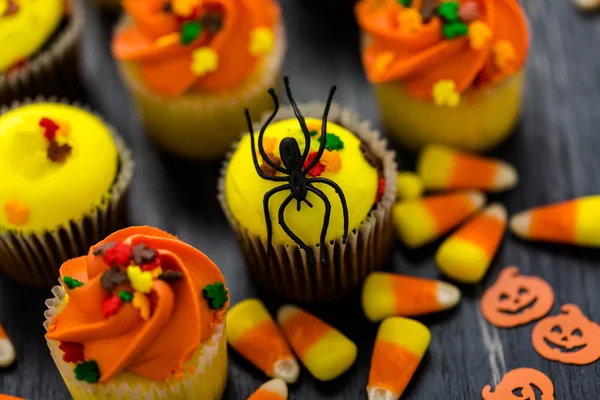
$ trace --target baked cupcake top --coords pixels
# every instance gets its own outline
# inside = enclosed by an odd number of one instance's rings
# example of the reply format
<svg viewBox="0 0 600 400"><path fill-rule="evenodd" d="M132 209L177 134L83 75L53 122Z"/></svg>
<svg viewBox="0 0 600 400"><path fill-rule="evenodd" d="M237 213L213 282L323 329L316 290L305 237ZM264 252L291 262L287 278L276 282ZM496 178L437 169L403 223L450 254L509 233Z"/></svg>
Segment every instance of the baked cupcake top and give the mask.
<svg viewBox="0 0 600 400"><path fill-rule="evenodd" d="M117 173L119 153L108 129L99 118L77 107L55 103L34 103L11 110L0 116L0 169L2 176L0 183L0 230L14 230L28 233L33 232L37 233L55 229L74 220L78 220L105 201Z"/></svg>
<svg viewBox="0 0 600 400"><path fill-rule="evenodd" d="M202 91L219 91L233 88L249 77L263 58L274 47L276 26L280 19L280 8L274 0L123 0L123 5L132 20L130 25L116 34L113 44L114 56L121 60L139 62L141 76L152 91L163 96L177 96L191 89Z"/></svg>
<svg viewBox="0 0 600 400"><path fill-rule="evenodd" d="M28 59L42 47L57 28L65 12L64 0L0 0L0 42L1 46L0 57L0 74L7 72L11 68Z"/></svg>
<svg viewBox="0 0 600 400"><path fill-rule="evenodd" d="M204 254L167 233L152 227L132 227L117 232L91 248L88 255L67 261L59 270L68 299L48 327L47 338L59 341L64 354L63 359L74 364L76 378L90 383L107 381L118 374L127 371L139 376L158 381L188 376L190 367L184 363L192 358L201 343L209 341L223 321L229 301L224 279L218 267Z"/></svg>
<svg viewBox="0 0 600 400"><path fill-rule="evenodd" d="M442 97L453 98L471 87L500 82L507 77L518 73L525 63L529 46L529 34L526 17L518 0L362 0L355 6L359 24L366 34L364 51L362 57L368 78L373 84L401 80L405 89L417 98L438 100Z"/></svg>

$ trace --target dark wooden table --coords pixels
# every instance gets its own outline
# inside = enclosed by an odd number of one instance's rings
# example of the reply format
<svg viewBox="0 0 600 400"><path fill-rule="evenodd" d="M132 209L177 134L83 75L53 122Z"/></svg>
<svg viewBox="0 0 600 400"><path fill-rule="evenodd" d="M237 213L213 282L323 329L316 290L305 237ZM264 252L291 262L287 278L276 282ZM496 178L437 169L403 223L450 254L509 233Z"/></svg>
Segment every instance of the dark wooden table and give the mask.
<svg viewBox="0 0 600 400"><path fill-rule="evenodd" d="M525 5L532 25L533 43L528 69L528 90L523 121L518 133L493 154L511 161L520 171L521 183L515 191L498 197L512 213L532 206L600 192L600 50L600 17L581 17L568 0L527 0ZM556 300L552 313L557 313L561 304L576 303L590 319L600 322L600 250L583 250L521 242L509 234L482 285L463 287L463 302L453 311L420 318L432 331L431 344L403 399L447 400L479 399L483 386L496 383L505 372L520 367L533 367L547 373L554 382L557 399L591 400L600 398L600 362L585 367L569 366L544 360L532 349L530 335L533 324L510 330L497 329L485 323L478 310L482 290L492 283L503 266L514 264L520 266L522 273L540 275L555 289ZM214 196L219 165L201 165L177 160L158 152L146 139L131 104L117 76L109 49L113 18L88 7L84 57L87 102L114 123L133 148L138 166L130 205L133 223L154 225L171 232L205 252L221 267L235 302L259 294L245 272L237 245ZM339 85L337 100L377 123L377 112L368 83L363 76L357 45L358 34L349 0L283 0L291 47L284 71L291 76L298 100L325 99L329 84ZM48 291L22 288L0 277L0 318L17 349L18 361L10 369L0 371L0 392L32 399L62 399L70 397L46 348L42 323ZM290 399L364 399L371 354L377 327L364 318L356 295L343 304L318 307L312 310L349 336L358 346L358 359L350 371L333 382L319 383L304 370L297 384L292 385ZM398 245L388 270L432 278L441 277L432 260L437 244L414 253ZM250 365L232 352L226 399L244 399L266 379ZM400 151L399 160L403 168L414 168L414 156ZM279 305L276 301L265 299L272 311Z"/></svg>

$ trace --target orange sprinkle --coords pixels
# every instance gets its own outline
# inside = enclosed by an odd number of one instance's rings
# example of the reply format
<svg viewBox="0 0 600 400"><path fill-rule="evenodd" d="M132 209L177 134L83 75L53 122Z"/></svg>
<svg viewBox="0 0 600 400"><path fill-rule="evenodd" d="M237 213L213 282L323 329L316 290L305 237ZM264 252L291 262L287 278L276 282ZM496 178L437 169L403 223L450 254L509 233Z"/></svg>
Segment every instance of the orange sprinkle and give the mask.
<svg viewBox="0 0 600 400"><path fill-rule="evenodd" d="M25 225L29 220L30 215L28 206L24 204L14 201L10 200L5 202L4 206L4 210L6 214L8 222L14 225Z"/></svg>

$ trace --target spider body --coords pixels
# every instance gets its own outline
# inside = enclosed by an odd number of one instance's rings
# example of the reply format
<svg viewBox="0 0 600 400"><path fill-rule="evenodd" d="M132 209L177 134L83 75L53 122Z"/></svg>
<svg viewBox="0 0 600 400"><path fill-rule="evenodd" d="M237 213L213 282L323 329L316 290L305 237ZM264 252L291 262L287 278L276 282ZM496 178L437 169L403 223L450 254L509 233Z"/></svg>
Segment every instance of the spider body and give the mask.
<svg viewBox="0 0 600 400"><path fill-rule="evenodd" d="M263 139L266 129L275 117L279 109L278 99L273 89L268 90L274 102L274 111L261 127L256 147L252 121L248 109L245 110L251 141L252 158L257 174L263 179L275 182L282 182L283 184L272 189L264 194L263 205L267 230L267 263L270 259L272 250L272 224L269 208L269 200L274 194L288 190L289 194L282 203L278 211L278 222L287 235L306 252L310 263L314 263L314 257L308 245L289 228L285 221L285 210L294 199L297 204L297 212L301 211L302 202L312 208L311 202L307 199L308 193L312 193L324 202L325 210L319 243L320 249L321 262L326 263L325 252L325 241L331 213L331 204L326 195L313 184L317 183L328 185L334 189L340 200L342 207L344 222L344 228L343 241L346 242L348 233L348 209L344 194L339 185L329 179L321 177L312 178L306 177L309 172L320 160L325 150L327 125L327 118L336 88L332 86L324 111L320 144L317 154L305 168L304 165L309 155L311 139L304 117L292 96L288 78L284 77L284 81L288 98L301 128L305 141L305 145L302 152L296 139L289 137L282 139L280 146L280 156L283 166L277 164L271 160L264 150ZM267 174L260 168L256 148L264 162L280 174L273 176Z"/></svg>

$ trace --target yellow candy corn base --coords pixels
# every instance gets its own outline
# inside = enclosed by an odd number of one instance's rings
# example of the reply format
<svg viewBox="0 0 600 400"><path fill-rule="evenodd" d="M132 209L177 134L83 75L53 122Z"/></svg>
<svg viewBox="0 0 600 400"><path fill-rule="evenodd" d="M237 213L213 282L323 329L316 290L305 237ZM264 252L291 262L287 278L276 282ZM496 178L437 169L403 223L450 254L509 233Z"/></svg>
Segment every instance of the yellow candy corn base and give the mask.
<svg viewBox="0 0 600 400"><path fill-rule="evenodd" d="M433 102L415 99L405 91L400 83L396 82L374 85L384 123L390 137L411 150L417 150L427 144L443 144L471 151L485 151L498 145L511 134L519 118L524 88L524 71L496 85L477 89L470 89L462 95L460 105L454 108L436 106Z"/></svg>
<svg viewBox="0 0 600 400"><path fill-rule="evenodd" d="M51 355L70 393L74 400L111 400L115 399L130 400L142 399L153 400L163 400L191 399L216 400L221 399L226 385L228 373L227 365L227 348L224 333L225 324L221 324L215 328L214 334L210 340L201 344L192 358L186 363L185 376L179 380L174 378L161 382L157 382L126 372L120 374L108 383L94 384L76 380L74 373L74 365L62 360L63 353L59 348L59 341L47 340ZM54 315L58 314L68 301L63 290L60 286L56 286L51 290L55 297L46 301L48 309L45 313L46 320L44 325L46 329ZM194 372L188 372L188 366L194 366Z"/></svg>
<svg viewBox="0 0 600 400"><path fill-rule="evenodd" d="M276 33L275 47L248 80L234 90L206 93L192 92L173 98L164 98L150 92L143 81L136 63L118 61L120 72L136 103L148 134L157 145L174 154L188 158L211 160L222 158L240 136L247 128L244 112L244 108L249 108L255 116L273 109L272 98L267 94L268 88L277 88L285 54L286 40L282 26ZM128 21L124 20L120 26L128 25Z"/></svg>

